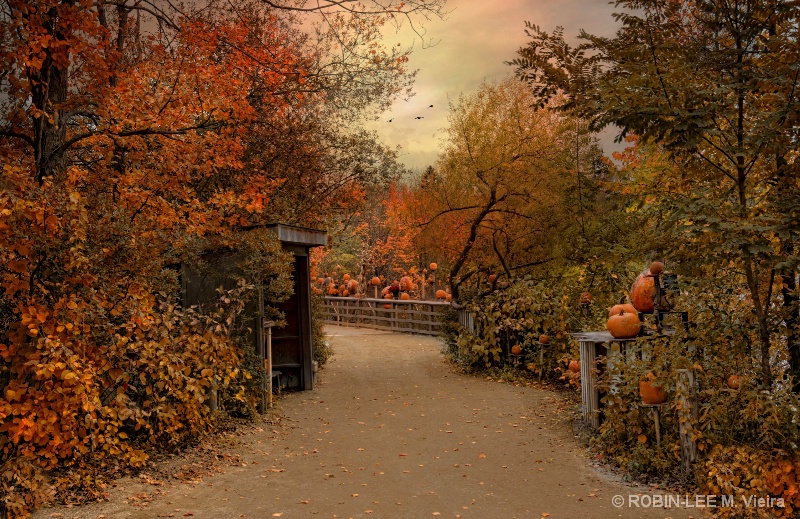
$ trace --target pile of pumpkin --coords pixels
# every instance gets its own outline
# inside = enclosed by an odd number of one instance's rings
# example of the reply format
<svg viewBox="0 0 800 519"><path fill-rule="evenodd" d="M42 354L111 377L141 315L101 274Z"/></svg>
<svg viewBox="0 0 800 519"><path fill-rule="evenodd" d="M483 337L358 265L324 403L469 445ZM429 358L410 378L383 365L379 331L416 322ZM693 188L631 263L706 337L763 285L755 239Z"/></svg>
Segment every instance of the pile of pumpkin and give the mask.
<svg viewBox="0 0 800 519"><path fill-rule="evenodd" d="M630 294L631 303L622 303L615 305L610 309L607 324L607 328L613 337L620 339L634 338L640 334L642 324L639 318L639 312L650 313L654 311L655 276L661 275L665 265L661 262L657 261L651 263L648 269L637 277L632 286Z"/></svg>
<svg viewBox="0 0 800 519"><path fill-rule="evenodd" d="M410 275L404 272L402 277L398 280L387 281L384 276L375 276L370 279L368 285L374 287L376 297L378 297L378 290L380 286L384 285L379 297L388 300L410 300L415 299L414 294L422 283L435 283L434 274L437 269L437 263L430 263L430 276L427 268L417 275ZM359 298L367 296L365 288L359 291L360 286L358 281L354 279L347 273L342 276L343 282L339 282L327 274L316 279L321 288L313 287L314 293L320 294L324 293L330 296L353 297ZM436 299L450 301L452 296L448 291L440 289L435 292ZM391 309L391 304L387 303L383 305L385 309Z"/></svg>
<svg viewBox="0 0 800 519"><path fill-rule="evenodd" d="M324 277L317 278L317 283L323 287L327 295L348 297L352 295L358 297L357 292L359 285L358 281L354 279L353 280L349 274L343 274L343 282L337 286L337 282L326 273ZM314 287L313 293L322 293L323 290Z"/></svg>

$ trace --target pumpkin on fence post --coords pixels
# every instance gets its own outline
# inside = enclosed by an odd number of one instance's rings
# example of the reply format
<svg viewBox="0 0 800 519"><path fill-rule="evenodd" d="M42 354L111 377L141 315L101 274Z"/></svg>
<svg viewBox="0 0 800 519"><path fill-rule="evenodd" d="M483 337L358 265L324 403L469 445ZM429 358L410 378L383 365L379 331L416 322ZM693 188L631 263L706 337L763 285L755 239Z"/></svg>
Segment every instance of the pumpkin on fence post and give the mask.
<svg viewBox="0 0 800 519"><path fill-rule="evenodd" d="M609 317L615 315L619 315L620 311L628 313L639 314L637 309L634 305L625 302L625 298L624 296L620 299L619 303L613 306L609 310Z"/></svg>
<svg viewBox="0 0 800 519"><path fill-rule="evenodd" d="M618 314L610 316L607 322L607 328L613 337L619 339L627 339L636 337L641 332L641 322L637 314L620 310Z"/></svg>
<svg viewBox="0 0 800 519"><path fill-rule="evenodd" d="M663 387L653 383L655 377L652 373L648 373L646 376L641 378L639 384L640 395L644 404L649 405L659 405L666 402L666 391Z"/></svg>

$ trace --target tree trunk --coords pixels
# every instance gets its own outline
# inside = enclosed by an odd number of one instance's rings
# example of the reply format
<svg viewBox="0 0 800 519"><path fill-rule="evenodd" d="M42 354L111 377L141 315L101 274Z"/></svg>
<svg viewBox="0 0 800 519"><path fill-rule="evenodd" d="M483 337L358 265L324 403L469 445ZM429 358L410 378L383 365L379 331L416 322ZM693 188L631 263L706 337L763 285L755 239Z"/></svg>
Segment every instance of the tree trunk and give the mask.
<svg viewBox="0 0 800 519"><path fill-rule="evenodd" d="M458 277L474 245L477 238L478 230L485 217L490 213L497 200L496 193L492 191L487 205L477 214L470 227L470 233L467 242L453 265L449 274L451 291L453 301L458 301L460 294L459 287L463 280Z"/></svg>
<svg viewBox="0 0 800 519"><path fill-rule="evenodd" d="M33 130L35 173L36 181L41 183L45 177L51 176L63 171L66 167L64 144L66 136L66 125L62 118L63 108L67 97L68 83L68 60L60 56L59 63L54 60L52 43L47 50L47 55L39 69L29 70L28 76L31 86L31 100L34 107L40 111L40 115L33 120ZM59 14L59 7L51 7L47 14L49 21L43 25L56 41L65 41L64 35L58 26ZM72 5L72 0L64 0L63 5Z"/></svg>

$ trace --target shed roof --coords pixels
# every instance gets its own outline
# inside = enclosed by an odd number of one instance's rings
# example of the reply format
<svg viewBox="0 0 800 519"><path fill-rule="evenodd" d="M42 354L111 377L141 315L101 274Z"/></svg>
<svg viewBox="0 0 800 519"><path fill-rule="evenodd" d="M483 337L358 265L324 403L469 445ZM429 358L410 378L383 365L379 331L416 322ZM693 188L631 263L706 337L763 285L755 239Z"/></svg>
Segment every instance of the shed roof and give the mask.
<svg viewBox="0 0 800 519"><path fill-rule="evenodd" d="M265 227L275 233L278 239L285 244L298 245L308 247L327 246L327 232L325 231L277 223L275 223L265 225Z"/></svg>

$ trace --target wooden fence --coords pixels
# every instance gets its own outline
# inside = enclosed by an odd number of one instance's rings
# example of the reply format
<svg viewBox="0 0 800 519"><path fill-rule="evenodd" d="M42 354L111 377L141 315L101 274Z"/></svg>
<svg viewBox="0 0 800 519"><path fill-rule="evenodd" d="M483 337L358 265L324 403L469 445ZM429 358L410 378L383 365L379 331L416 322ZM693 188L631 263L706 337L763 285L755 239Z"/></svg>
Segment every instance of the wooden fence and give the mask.
<svg viewBox="0 0 800 519"><path fill-rule="evenodd" d="M324 299L324 315L327 323L377 329L398 332L415 333L429 335L439 335L441 327L441 320L440 316L443 309L451 305L447 302L410 300L389 300L369 298L334 297L327 295Z"/></svg>

